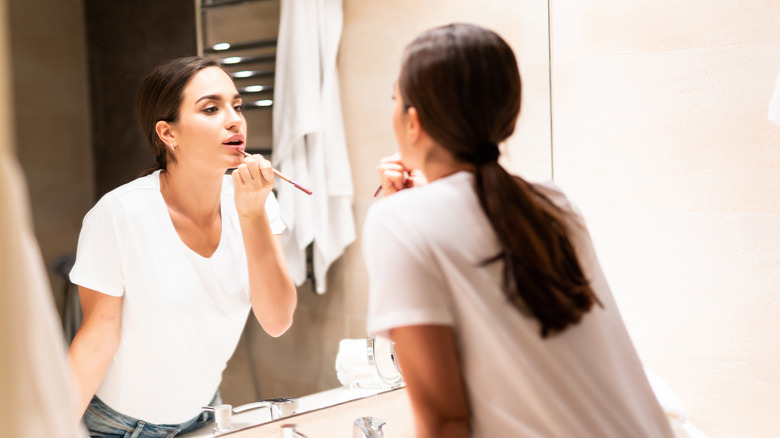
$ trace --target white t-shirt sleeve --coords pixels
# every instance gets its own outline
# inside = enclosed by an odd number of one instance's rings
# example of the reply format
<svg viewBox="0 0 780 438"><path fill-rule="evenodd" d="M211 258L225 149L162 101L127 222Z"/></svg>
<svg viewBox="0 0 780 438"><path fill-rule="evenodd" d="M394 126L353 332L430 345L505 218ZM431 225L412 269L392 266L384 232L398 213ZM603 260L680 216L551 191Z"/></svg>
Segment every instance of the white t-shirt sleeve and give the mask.
<svg viewBox="0 0 780 438"><path fill-rule="evenodd" d="M109 295L118 297L124 294L124 284L120 256L121 252L120 241L121 225L118 220L118 209L122 207L109 195L102 198L87 214L84 219L78 242L76 262L70 273L70 278L72 283Z"/></svg>
<svg viewBox="0 0 780 438"><path fill-rule="evenodd" d="M454 325L454 319L449 291L433 256L422 236L417 235L416 231L400 217L384 206L375 205L369 213L364 225L363 240L363 252L369 279L369 306L367 326L369 335L386 335L390 328L418 325Z"/></svg>
<svg viewBox="0 0 780 438"><path fill-rule="evenodd" d="M272 191L269 195L266 201L265 206L266 212L268 216L272 232L275 235L279 235L287 228L281 217L279 205L277 200Z"/></svg>

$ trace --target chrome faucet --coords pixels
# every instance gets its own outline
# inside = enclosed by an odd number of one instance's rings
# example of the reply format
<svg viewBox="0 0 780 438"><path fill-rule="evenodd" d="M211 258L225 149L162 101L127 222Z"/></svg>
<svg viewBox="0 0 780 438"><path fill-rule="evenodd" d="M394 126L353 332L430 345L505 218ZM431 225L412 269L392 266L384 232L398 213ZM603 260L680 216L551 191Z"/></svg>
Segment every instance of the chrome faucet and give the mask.
<svg viewBox="0 0 780 438"><path fill-rule="evenodd" d="M384 438L384 431L385 421L375 417L362 417L355 420L353 427L353 438Z"/></svg>
<svg viewBox="0 0 780 438"><path fill-rule="evenodd" d="M251 403L250 403L233 408L233 413L237 414L239 413L262 408L269 408L272 421L282 417L291 415L296 412L299 406L298 398L274 398Z"/></svg>

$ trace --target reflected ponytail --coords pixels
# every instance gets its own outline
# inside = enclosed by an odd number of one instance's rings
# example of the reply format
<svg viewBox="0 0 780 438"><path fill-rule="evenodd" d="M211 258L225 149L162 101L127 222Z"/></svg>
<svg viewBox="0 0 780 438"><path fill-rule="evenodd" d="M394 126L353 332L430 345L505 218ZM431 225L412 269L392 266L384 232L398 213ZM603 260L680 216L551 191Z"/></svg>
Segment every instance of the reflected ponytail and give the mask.
<svg viewBox="0 0 780 438"><path fill-rule="evenodd" d="M497 236L501 249L500 253L484 261L485 265L503 260L503 291L509 302L521 312L537 319L541 325L540 333L543 338L578 323L598 300L582 270L568 232L566 213L530 184L521 178L510 174L497 162L500 154L498 145L513 133L520 108L521 84L516 60L510 47L495 33L480 27L466 24L454 24L426 31L407 46L398 83L405 104L416 108L423 128L437 143L448 150L456 159L475 165L475 190L481 205Z"/></svg>

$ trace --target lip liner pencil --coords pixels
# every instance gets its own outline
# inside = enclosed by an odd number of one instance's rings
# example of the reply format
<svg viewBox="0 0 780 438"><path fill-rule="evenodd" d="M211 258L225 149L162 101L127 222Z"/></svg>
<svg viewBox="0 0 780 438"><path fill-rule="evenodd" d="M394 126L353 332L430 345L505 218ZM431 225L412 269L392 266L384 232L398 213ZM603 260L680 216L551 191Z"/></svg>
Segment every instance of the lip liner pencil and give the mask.
<svg viewBox="0 0 780 438"><path fill-rule="evenodd" d="M291 184L298 189L309 195L312 195L312 191L304 187L298 183L292 180L277 170L272 168L274 174L283 180ZM242 150L239 151L246 157L251 157L252 155Z"/></svg>

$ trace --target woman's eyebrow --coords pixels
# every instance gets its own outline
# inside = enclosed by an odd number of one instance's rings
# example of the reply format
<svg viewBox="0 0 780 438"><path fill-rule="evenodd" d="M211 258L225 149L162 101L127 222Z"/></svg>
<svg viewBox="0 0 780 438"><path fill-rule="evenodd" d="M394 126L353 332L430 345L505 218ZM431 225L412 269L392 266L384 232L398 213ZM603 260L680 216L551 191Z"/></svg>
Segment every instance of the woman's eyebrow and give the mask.
<svg viewBox="0 0 780 438"><path fill-rule="evenodd" d="M210 95L205 95L199 98L195 101L196 104L201 101L204 100L219 100L221 99L221 95L217 94L212 94Z"/></svg>
<svg viewBox="0 0 780 438"><path fill-rule="evenodd" d="M221 100L222 95L218 94L212 94L208 95L205 95L197 99L195 103L197 104L199 102L203 100ZM240 99L243 97L239 94L241 93L237 93L233 96L233 100Z"/></svg>

